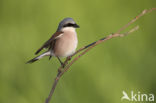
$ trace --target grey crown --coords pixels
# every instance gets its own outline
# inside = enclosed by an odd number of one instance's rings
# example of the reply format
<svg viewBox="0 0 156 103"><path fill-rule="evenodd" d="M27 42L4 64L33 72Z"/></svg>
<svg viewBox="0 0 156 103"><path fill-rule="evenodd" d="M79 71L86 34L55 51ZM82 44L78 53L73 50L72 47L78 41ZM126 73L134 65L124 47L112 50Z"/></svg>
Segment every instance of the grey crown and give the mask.
<svg viewBox="0 0 156 103"><path fill-rule="evenodd" d="M57 31L60 31L63 27L65 25L69 23L76 24L76 22L71 18L64 18L59 24Z"/></svg>

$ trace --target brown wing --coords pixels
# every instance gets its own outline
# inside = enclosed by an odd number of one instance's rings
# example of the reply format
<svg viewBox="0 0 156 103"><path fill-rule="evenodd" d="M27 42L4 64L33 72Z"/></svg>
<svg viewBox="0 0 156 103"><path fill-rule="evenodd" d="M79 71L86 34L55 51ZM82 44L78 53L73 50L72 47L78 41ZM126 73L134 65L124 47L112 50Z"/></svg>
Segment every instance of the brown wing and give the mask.
<svg viewBox="0 0 156 103"><path fill-rule="evenodd" d="M64 32L56 32L56 33L52 35L52 37L41 46L35 53L36 54L37 54L44 48L52 47L49 45L53 45L55 40L55 38L56 40L58 36Z"/></svg>

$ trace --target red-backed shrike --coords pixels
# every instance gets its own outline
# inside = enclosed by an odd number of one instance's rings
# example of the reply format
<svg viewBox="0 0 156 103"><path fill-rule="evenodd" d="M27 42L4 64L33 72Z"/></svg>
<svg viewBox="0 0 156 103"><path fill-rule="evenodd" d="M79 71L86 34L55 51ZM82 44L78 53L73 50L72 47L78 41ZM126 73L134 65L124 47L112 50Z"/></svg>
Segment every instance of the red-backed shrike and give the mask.
<svg viewBox="0 0 156 103"><path fill-rule="evenodd" d="M75 21L71 18L66 18L64 19L60 22L57 30L48 41L47 41L37 50L35 54L37 54L44 48L48 48L48 50L40 55L34 58L27 62L28 63L32 63L46 56L49 56L49 59L53 56L57 57L61 64L61 65L63 64L60 59L59 57L67 57L72 55L75 51L77 47L78 42L76 30L74 29L79 28L79 24L78 26Z"/></svg>

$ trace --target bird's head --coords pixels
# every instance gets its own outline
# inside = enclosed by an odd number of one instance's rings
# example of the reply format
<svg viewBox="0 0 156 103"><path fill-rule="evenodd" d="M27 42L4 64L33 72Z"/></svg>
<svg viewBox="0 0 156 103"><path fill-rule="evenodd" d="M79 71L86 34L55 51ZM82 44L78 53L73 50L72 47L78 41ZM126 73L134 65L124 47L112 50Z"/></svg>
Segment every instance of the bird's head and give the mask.
<svg viewBox="0 0 156 103"><path fill-rule="evenodd" d="M59 24L57 31L62 31L66 29L70 29L73 30L71 29L75 30L75 29L80 27L81 26L77 25L75 21L71 18L64 18Z"/></svg>

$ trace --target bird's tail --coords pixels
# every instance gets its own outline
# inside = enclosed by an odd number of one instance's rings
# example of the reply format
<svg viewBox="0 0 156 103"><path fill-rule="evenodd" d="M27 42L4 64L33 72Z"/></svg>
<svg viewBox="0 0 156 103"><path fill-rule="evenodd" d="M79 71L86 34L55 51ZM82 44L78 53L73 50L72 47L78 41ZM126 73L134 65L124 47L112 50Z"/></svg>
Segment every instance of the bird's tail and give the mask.
<svg viewBox="0 0 156 103"><path fill-rule="evenodd" d="M45 52L38 56L32 59L25 63L32 63L44 57L45 56L51 56L50 53L50 51L46 52Z"/></svg>

